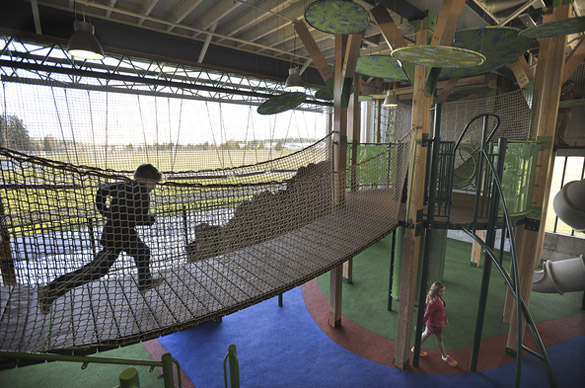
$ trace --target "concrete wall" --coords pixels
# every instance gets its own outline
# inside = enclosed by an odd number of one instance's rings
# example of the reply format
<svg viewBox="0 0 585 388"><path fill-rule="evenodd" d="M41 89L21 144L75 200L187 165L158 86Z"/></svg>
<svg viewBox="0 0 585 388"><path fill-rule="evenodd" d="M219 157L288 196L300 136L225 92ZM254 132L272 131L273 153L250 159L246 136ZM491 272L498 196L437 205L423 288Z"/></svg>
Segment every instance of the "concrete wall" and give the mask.
<svg viewBox="0 0 585 388"><path fill-rule="evenodd" d="M545 238L542 255L542 260L549 260L554 261L567 259L577 257L581 255L585 255L585 234L577 232L575 237L567 235L551 233L545 233ZM469 242L471 243L471 238L464 232L456 230L449 230L448 234L448 238ZM497 234L495 246L499 249L500 243L500 230ZM509 242L506 238L504 250L509 251Z"/></svg>
<svg viewBox="0 0 585 388"><path fill-rule="evenodd" d="M567 259L577 257L581 255L585 255L585 234L581 233L575 233L580 237L574 237L565 235L550 233L546 233L543 249L542 258L544 260L549 260L554 261Z"/></svg>

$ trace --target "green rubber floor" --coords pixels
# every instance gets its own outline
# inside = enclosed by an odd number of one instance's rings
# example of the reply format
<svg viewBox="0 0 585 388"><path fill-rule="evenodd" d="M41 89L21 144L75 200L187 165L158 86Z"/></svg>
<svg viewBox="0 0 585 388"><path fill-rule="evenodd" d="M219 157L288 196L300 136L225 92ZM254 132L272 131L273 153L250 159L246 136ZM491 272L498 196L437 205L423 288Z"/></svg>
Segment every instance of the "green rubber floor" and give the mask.
<svg viewBox="0 0 585 388"><path fill-rule="evenodd" d="M342 306L342 314L349 319L362 327L388 339L395 340L398 302L393 301L393 312L387 311L390 267L390 255L391 239L387 237L353 259L353 284L343 283ZM444 341L447 349L456 349L470 347L474 337L483 265L478 268L470 265L471 244L455 240L449 239L447 245L445 269L444 275L446 310L450 323L444 330ZM532 293L529 306L529 310L537 323L557 319L585 315L581 310L583 292L573 292L562 295L556 294ZM501 321L507 288L499 272L492 266L486 314L483 329L482 340L486 340L508 332L508 325ZM325 296L329 299L329 273L318 278L318 284ZM425 347L434 349L434 339L426 342ZM504 258L504 268L510 268L509 260Z"/></svg>
<svg viewBox="0 0 585 388"><path fill-rule="evenodd" d="M159 388L163 386L162 380L159 379L160 373L158 368L151 372L149 367L143 366L100 364L90 363L84 370L81 363L56 361L49 363L44 363L0 371L0 387L56 387L111 388L120 386L119 375L127 368L135 367L138 371L141 388ZM103 357L138 360L153 360L142 344L135 344L91 355L91 357Z"/></svg>

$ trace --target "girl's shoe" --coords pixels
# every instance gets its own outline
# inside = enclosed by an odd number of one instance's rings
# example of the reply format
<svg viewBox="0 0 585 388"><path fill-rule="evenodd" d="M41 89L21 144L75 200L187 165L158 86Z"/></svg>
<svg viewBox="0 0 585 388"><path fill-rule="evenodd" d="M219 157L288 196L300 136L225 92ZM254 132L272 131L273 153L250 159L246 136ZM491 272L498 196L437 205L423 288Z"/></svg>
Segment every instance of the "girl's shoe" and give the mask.
<svg viewBox="0 0 585 388"><path fill-rule="evenodd" d="M447 362L450 366L454 367L458 365L458 362L451 357L449 356L445 357L442 357L443 361Z"/></svg>
<svg viewBox="0 0 585 388"><path fill-rule="evenodd" d="M422 357L427 357L428 355L429 354L425 351L421 349L420 348L419 356ZM415 346L411 347L411 352L415 353L414 352L414 347Z"/></svg>

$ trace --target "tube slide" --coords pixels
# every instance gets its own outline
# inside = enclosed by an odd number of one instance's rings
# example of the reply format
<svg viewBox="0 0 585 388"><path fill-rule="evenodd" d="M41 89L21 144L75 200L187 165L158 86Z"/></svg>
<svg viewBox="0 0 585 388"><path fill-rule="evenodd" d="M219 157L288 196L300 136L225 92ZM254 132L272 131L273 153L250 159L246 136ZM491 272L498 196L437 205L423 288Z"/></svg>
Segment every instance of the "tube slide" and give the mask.
<svg viewBox="0 0 585 388"><path fill-rule="evenodd" d="M548 260L544 262L544 271L535 271L532 286L532 291L547 293L558 293L562 295L564 292L581 291L585 290L585 257L582 255L576 258L556 261Z"/></svg>

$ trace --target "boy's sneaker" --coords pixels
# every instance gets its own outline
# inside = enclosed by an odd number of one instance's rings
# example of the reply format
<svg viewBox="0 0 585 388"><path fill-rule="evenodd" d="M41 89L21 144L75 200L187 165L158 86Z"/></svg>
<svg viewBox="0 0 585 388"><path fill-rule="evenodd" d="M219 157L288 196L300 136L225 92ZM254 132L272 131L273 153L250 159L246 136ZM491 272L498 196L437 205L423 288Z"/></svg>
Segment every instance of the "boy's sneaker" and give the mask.
<svg viewBox="0 0 585 388"><path fill-rule="evenodd" d="M146 278L148 279L142 281L138 284L138 288L139 292L143 293L151 289L158 287L165 279L164 277L154 278Z"/></svg>
<svg viewBox="0 0 585 388"><path fill-rule="evenodd" d="M447 362L450 366L454 367L458 365L458 362L451 357L449 356L445 357L442 357L443 361Z"/></svg>
<svg viewBox="0 0 585 388"><path fill-rule="evenodd" d="M429 354L425 351L421 349L420 348L419 356L422 357L427 357L428 355ZM414 347L415 346L411 347L411 352L414 353Z"/></svg>
<svg viewBox="0 0 585 388"><path fill-rule="evenodd" d="M49 314L51 309L52 304L54 300L54 298L49 295L49 293L48 286L39 286L38 289L38 303L41 313L45 314Z"/></svg>

